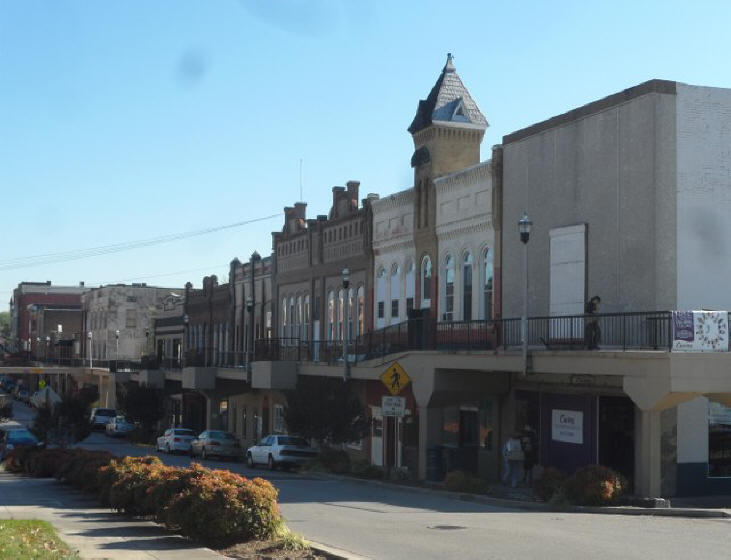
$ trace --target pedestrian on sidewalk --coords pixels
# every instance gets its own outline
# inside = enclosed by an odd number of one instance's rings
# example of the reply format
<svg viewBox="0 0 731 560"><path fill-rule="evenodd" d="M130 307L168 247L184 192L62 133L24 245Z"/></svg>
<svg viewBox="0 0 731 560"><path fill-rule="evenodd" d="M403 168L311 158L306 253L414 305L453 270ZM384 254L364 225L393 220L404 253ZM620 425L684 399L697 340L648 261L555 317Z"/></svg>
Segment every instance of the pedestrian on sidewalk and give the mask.
<svg viewBox="0 0 731 560"><path fill-rule="evenodd" d="M535 431L528 425L526 425L521 438L521 442L524 455L523 469L524 473L523 480L527 487L532 486L533 478L533 470L537 462L538 457Z"/></svg>
<svg viewBox="0 0 731 560"><path fill-rule="evenodd" d="M520 479L521 469L525 458L525 454L522 448L520 433L515 433L512 437L508 439L503 447L504 469L502 480L505 485L510 481L511 488L516 488Z"/></svg>

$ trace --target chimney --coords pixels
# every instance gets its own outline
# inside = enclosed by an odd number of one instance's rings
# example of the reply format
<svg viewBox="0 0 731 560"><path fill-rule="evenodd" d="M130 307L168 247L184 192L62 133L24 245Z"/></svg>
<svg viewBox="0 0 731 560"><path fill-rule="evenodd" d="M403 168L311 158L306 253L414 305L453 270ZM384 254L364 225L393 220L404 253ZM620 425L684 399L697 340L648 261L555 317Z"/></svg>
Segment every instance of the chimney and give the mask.
<svg viewBox="0 0 731 560"><path fill-rule="evenodd" d="M83 287L85 286L85 282L84 281L80 281L79 283L79 287Z"/></svg>
<svg viewBox="0 0 731 560"><path fill-rule="evenodd" d="M294 211L295 215L298 219L305 220L306 218L306 211L307 203L303 202L297 202L294 206Z"/></svg>
<svg viewBox="0 0 731 560"><path fill-rule="evenodd" d="M359 189L360 181L351 180L346 183L347 189L348 197L352 204L357 208L359 197Z"/></svg>

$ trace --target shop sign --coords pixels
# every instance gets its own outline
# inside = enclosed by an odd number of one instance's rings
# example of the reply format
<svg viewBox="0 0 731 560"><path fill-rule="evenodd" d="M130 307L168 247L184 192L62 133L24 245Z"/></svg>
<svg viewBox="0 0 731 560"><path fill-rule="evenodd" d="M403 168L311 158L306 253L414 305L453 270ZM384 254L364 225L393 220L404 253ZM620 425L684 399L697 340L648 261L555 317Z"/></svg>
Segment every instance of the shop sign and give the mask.
<svg viewBox="0 0 731 560"><path fill-rule="evenodd" d="M583 411L552 409L552 440L577 444L583 444Z"/></svg>
<svg viewBox="0 0 731 560"><path fill-rule="evenodd" d="M381 380L391 394L395 396L399 394L411 380L403 368L398 362L394 362L380 377Z"/></svg>
<svg viewBox="0 0 731 560"><path fill-rule="evenodd" d="M391 396L382 396L381 412L382 416L390 416L401 417L405 416L406 405L406 401L405 397Z"/></svg>
<svg viewBox="0 0 731 560"><path fill-rule="evenodd" d="M728 311L676 311L672 313L673 337L673 351L680 352L724 352L729 350L728 321Z"/></svg>

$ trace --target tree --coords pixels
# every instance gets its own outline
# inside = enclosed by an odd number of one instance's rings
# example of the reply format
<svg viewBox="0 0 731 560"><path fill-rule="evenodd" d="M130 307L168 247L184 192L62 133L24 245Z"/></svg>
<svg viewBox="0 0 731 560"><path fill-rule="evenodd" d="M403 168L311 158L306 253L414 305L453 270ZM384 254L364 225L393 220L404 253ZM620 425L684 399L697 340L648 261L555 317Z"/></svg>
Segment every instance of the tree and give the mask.
<svg viewBox="0 0 731 560"><path fill-rule="evenodd" d="M43 406L38 409L33 423L29 430L46 444L54 444L62 447L84 440L91 432L91 426L89 421L90 405L98 398L96 388L85 388L73 395L65 396L61 402L50 406Z"/></svg>
<svg viewBox="0 0 731 560"><path fill-rule="evenodd" d="M140 422L143 429L147 432L154 430L157 423L165 416L165 407L164 390L131 382L122 386L118 393L118 406L125 416L134 421Z"/></svg>
<svg viewBox="0 0 731 560"><path fill-rule="evenodd" d="M325 443L336 444L358 441L363 438L369 427L360 399L353 393L351 384L335 378L301 376L298 380L296 390L286 392L287 402L284 412L285 421L290 432Z"/></svg>
<svg viewBox="0 0 731 560"><path fill-rule="evenodd" d="M10 335L10 311L4 311L0 313L0 337L8 338Z"/></svg>

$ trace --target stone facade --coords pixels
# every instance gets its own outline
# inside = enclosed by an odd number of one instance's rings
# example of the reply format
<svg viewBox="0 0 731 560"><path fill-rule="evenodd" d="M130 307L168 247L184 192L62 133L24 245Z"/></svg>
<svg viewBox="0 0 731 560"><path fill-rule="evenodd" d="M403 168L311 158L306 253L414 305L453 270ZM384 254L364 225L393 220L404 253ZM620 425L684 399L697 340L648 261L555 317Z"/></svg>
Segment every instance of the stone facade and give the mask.
<svg viewBox="0 0 731 560"><path fill-rule="evenodd" d="M119 360L138 361L145 355L154 355L154 319L167 301L182 297L183 291L179 289L156 287L139 284L126 285L118 284L91 289L82 296L83 316L83 332L88 334L82 337L83 357L89 358L89 342L88 333L92 332L91 353L93 359L111 361ZM119 331L118 350L117 345L116 331Z"/></svg>

